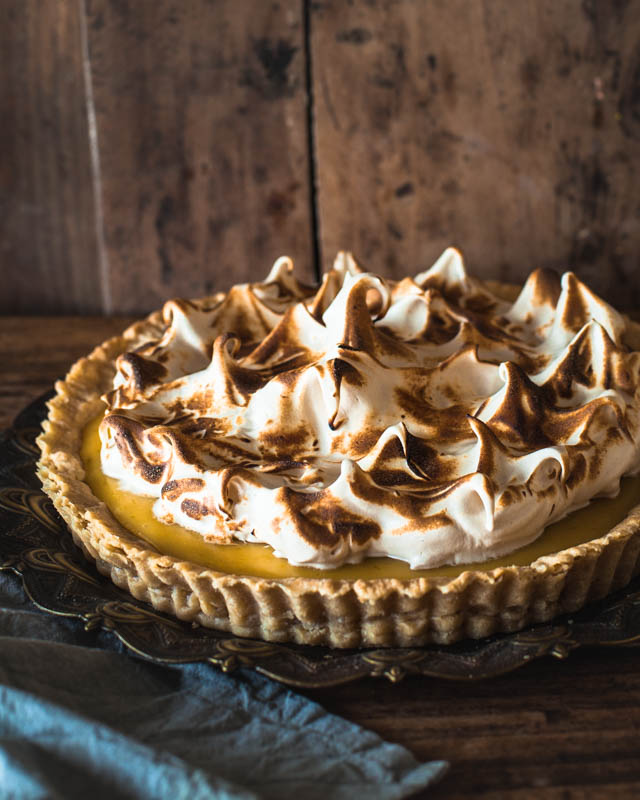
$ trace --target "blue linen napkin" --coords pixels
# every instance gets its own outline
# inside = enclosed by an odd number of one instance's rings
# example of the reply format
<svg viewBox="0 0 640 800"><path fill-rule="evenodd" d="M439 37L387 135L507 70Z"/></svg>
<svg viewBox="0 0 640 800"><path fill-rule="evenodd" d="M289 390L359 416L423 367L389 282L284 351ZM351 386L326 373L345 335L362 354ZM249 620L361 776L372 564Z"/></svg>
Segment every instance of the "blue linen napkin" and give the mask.
<svg viewBox="0 0 640 800"><path fill-rule="evenodd" d="M300 797L306 800L363 797L373 800L407 797L440 777L448 766L443 762L419 764L405 748L382 741L378 736L323 710L319 705L258 674L249 672L228 676L205 664L161 667L129 657L115 638L103 633L86 633L76 621L43 614L31 605L15 577L0 573L0 798L47 798L136 799L243 800Z"/></svg>

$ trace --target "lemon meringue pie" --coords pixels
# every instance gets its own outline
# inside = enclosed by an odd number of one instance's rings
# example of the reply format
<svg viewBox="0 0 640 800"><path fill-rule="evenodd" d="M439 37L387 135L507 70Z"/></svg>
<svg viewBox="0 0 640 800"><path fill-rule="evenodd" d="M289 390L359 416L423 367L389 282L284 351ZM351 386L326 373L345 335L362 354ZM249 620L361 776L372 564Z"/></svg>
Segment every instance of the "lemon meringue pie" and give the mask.
<svg viewBox="0 0 640 800"><path fill-rule="evenodd" d="M297 282L290 259L279 259L264 282L235 286L227 293L196 301L175 300L76 364L58 388L40 438L39 475L80 545L115 582L161 610L236 634L341 647L443 643L515 629L577 608L627 583L640 569L640 514L632 508L640 497L640 481L627 480L620 496L621 478L640 472L640 326L636 326L591 292L573 273L534 271L521 290L471 279L457 250L448 249L430 270L396 282L363 271L350 255L342 253L317 289Z"/></svg>

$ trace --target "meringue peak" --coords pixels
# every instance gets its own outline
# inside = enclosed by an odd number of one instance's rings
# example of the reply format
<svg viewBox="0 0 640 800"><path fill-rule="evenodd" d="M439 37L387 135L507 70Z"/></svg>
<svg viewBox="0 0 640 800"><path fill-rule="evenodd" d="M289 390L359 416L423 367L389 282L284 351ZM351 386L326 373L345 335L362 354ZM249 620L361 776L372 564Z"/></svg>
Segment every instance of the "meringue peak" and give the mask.
<svg viewBox="0 0 640 800"><path fill-rule="evenodd" d="M156 496L155 513L218 541L263 541L292 563L324 568L380 554L402 559L416 568L475 561L503 554L532 540L548 524L603 492L610 493L621 475L640 469L640 355L623 347L624 319L573 275L536 269L511 304L467 274L460 252L450 247L429 270L395 282L365 271L348 252L340 253L316 290L297 281L290 258L278 258L264 282L243 284L202 301L168 301L156 339L118 358L113 390L104 397L109 409L100 427L103 470L137 492Z"/></svg>

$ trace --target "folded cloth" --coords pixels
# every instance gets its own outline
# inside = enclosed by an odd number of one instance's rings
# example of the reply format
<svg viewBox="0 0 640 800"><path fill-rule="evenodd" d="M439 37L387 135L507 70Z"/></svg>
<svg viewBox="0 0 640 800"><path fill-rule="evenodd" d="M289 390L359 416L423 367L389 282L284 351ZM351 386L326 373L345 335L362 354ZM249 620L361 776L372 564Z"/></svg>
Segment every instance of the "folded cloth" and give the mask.
<svg viewBox="0 0 640 800"><path fill-rule="evenodd" d="M446 771L445 762L418 763L405 748L382 741L378 736L323 710L319 705L256 673L244 672L230 677L204 664L161 667L127 656L115 638L105 634L87 634L77 622L44 614L31 606L14 576L0 574L0 798L110 798L170 798L176 800L279 798L404 798L428 785Z"/></svg>

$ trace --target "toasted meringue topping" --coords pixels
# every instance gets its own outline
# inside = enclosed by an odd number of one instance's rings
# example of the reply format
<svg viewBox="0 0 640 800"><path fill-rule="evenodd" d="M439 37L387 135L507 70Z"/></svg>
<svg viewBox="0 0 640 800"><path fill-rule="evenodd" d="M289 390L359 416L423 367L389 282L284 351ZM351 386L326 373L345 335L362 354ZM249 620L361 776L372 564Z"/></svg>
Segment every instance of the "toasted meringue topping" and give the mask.
<svg viewBox="0 0 640 800"><path fill-rule="evenodd" d="M466 274L459 252L449 248L430 270L396 283L363 271L350 255L341 253L317 291L296 281L290 259L278 259L265 282L235 286L227 293L200 301L169 301L162 310L166 327L162 337L118 358L114 389L104 398L109 409L100 427L102 470L132 491L154 497L156 517L195 530L210 542L260 541L293 564L325 568L359 561L368 556L391 556L419 568L481 561L513 551L535 539L547 525L598 496L615 496L622 476L640 471L640 354L623 346L624 319L569 272L534 271L512 305Z"/></svg>

